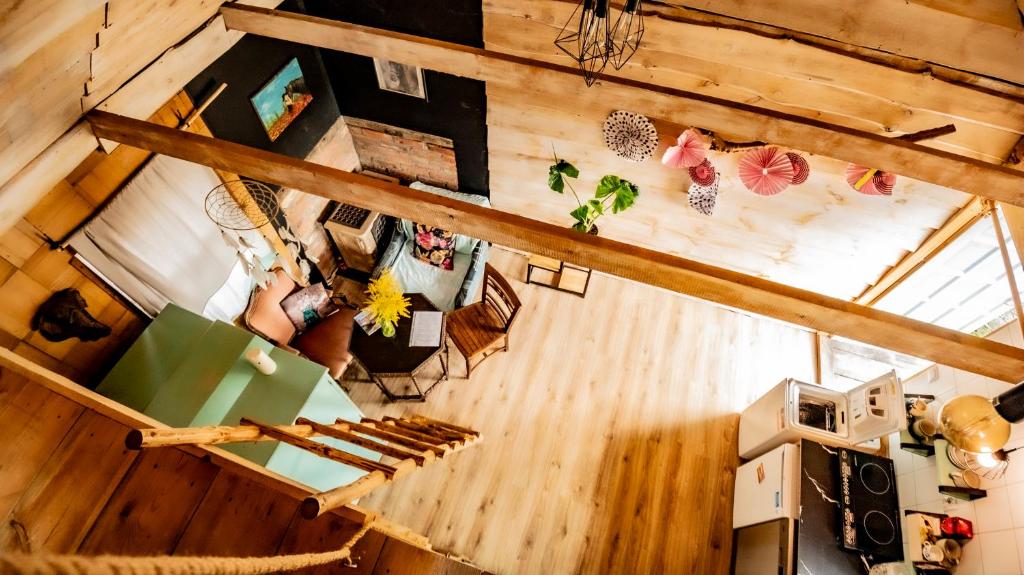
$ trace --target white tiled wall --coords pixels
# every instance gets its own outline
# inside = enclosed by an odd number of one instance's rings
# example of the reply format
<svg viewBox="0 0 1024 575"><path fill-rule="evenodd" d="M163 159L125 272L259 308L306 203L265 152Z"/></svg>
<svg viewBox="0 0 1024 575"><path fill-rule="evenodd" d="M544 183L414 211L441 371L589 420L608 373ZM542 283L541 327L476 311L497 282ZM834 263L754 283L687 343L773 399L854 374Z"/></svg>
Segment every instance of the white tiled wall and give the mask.
<svg viewBox="0 0 1024 575"><path fill-rule="evenodd" d="M944 513L970 519L974 525L975 539L964 547L964 558L957 571L958 575L1024 575L1024 449L1011 455L1011 462L1005 476L997 481L984 480L983 486L988 492L987 498L966 502L941 496L937 490L937 475L933 458L924 458L899 449L899 436L895 433L890 439L891 453L897 472L897 487L902 508ZM942 402L963 394L973 394L991 397L1011 388L1009 384L944 366L936 366L904 382L905 392L933 394ZM1024 348L1024 338L1015 322L994 333L991 339ZM1008 449L1024 445L1024 423L1014 426Z"/></svg>

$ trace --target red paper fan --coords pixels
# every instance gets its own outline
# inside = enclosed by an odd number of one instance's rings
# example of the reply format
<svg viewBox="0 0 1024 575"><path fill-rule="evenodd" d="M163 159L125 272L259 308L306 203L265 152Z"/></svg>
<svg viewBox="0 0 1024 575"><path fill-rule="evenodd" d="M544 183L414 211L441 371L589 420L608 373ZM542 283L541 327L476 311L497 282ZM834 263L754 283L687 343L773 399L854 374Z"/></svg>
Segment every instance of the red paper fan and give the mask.
<svg viewBox="0 0 1024 575"><path fill-rule="evenodd" d="M893 186L896 176L879 171L874 172L870 177L864 178L871 169L866 167L851 163L847 167L845 175L848 183L852 188L861 193L867 195L891 195ZM861 180L865 180L858 190L857 185ZM881 183L883 187L879 188L877 183ZM876 184L876 176L878 179Z"/></svg>
<svg viewBox="0 0 1024 575"><path fill-rule="evenodd" d="M778 194L784 190L792 183L794 175L793 165L787 155L781 152L777 148L769 147L754 150L746 154L739 162L739 176L741 180L748 189L756 194L766 196Z"/></svg>
<svg viewBox="0 0 1024 575"><path fill-rule="evenodd" d="M667 148L662 158L662 164L675 168L690 167L697 167L706 157L707 148L703 136L695 130L687 129L677 139L677 145Z"/></svg>
<svg viewBox="0 0 1024 575"><path fill-rule="evenodd" d="M792 165L794 173L792 180L792 185L798 185L803 183L808 179L810 172L810 168L808 162L801 156L793 152L787 152L786 155Z"/></svg>
<svg viewBox="0 0 1024 575"><path fill-rule="evenodd" d="M872 176L872 183L878 192L883 195L892 195L896 179L896 175L888 172L878 171Z"/></svg>
<svg viewBox="0 0 1024 575"><path fill-rule="evenodd" d="M702 186L709 186L715 181L716 175L716 171L714 167L706 157L698 166L688 168L688 172L692 182Z"/></svg>

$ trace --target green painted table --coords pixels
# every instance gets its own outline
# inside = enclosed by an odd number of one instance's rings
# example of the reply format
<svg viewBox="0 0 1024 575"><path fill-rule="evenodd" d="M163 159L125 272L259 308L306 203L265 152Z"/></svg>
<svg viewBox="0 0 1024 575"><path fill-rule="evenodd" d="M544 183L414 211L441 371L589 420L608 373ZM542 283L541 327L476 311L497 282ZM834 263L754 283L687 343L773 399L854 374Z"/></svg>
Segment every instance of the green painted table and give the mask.
<svg viewBox="0 0 1024 575"><path fill-rule="evenodd" d="M282 349L243 329L220 321L212 321L170 303L141 335L98 387L97 392L174 427L190 427L216 425L237 425L242 416L273 424L292 423L298 416L330 424L337 418L358 422L363 415L348 396L329 376L326 368ZM365 472L309 453L290 445L268 441L225 445L219 446L273 471L321 491L343 485L361 477ZM244 357L245 352L253 348L263 349L278 365L272 375L261 374ZM330 438L317 439L351 453L375 460L381 459L378 453Z"/></svg>

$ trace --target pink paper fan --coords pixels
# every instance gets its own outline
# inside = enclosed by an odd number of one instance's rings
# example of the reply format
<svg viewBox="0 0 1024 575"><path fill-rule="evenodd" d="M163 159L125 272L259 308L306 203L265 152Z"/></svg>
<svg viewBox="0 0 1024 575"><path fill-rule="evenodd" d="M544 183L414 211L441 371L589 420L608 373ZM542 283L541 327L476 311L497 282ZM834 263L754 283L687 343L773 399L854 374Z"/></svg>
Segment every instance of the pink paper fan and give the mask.
<svg viewBox="0 0 1024 575"><path fill-rule="evenodd" d="M793 152L787 152L786 155L793 167L794 174L792 180L792 185L798 185L803 183L808 179L810 172L810 167L805 158Z"/></svg>
<svg viewBox="0 0 1024 575"><path fill-rule="evenodd" d="M858 190L856 186L865 176L870 170L870 168L850 163L846 169L845 176L848 183L854 190L866 195L887 195L876 187L874 176L867 178ZM875 172L875 176L883 172Z"/></svg>
<svg viewBox="0 0 1024 575"><path fill-rule="evenodd" d="M702 135L694 129L687 129L677 139L677 143L666 150L662 158L662 164L675 168L690 167L696 167L705 159L707 150L706 144Z"/></svg>
<svg viewBox="0 0 1024 575"><path fill-rule="evenodd" d="M714 167L706 157L698 166L688 168L688 172L692 182L702 186L709 186L716 180L716 171Z"/></svg>
<svg viewBox="0 0 1024 575"><path fill-rule="evenodd" d="M896 179L896 175L888 172L878 171L872 176L872 183L878 192L883 195L892 195Z"/></svg>
<svg viewBox="0 0 1024 575"><path fill-rule="evenodd" d="M794 175L793 165L787 155L772 147L755 149L747 154L739 161L739 176L741 180L748 189L756 194L766 196L778 194L784 190L792 183Z"/></svg>

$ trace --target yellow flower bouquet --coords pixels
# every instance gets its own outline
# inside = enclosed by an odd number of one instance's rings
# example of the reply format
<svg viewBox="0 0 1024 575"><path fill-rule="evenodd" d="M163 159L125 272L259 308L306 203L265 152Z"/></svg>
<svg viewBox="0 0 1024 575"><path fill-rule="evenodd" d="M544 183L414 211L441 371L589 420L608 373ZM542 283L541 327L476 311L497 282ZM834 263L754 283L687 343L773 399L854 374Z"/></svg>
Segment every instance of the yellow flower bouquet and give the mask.
<svg viewBox="0 0 1024 575"><path fill-rule="evenodd" d="M368 300L364 310L371 314L375 321L379 325L384 336L392 338L395 334L395 327L401 317L410 317L408 309L411 301L405 297L399 283L393 275L390 270L385 270L375 279L370 281L367 292Z"/></svg>

